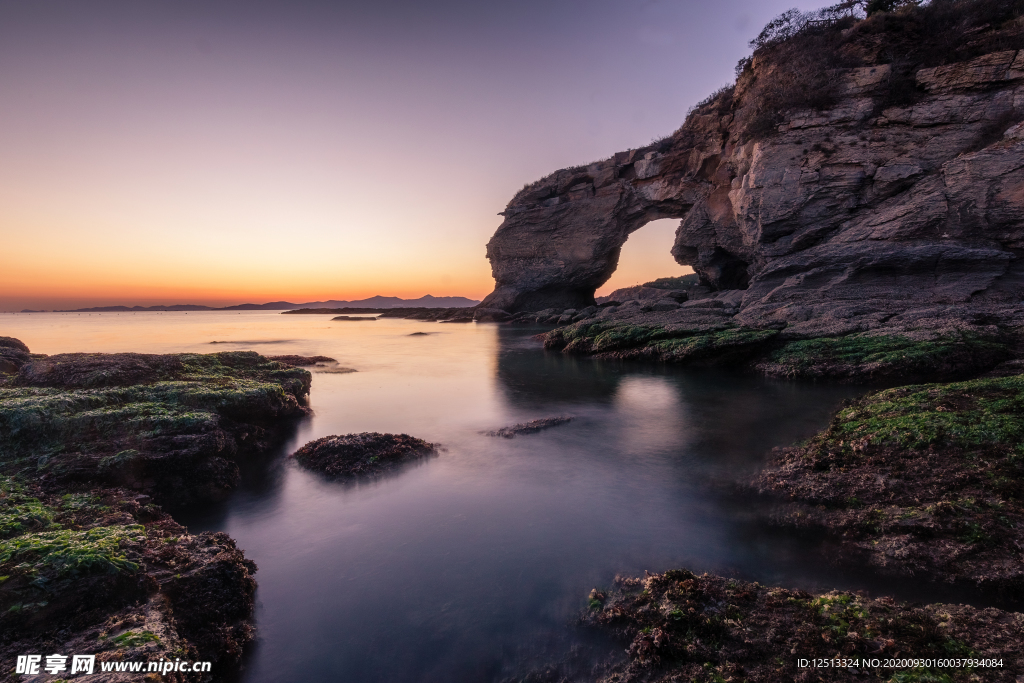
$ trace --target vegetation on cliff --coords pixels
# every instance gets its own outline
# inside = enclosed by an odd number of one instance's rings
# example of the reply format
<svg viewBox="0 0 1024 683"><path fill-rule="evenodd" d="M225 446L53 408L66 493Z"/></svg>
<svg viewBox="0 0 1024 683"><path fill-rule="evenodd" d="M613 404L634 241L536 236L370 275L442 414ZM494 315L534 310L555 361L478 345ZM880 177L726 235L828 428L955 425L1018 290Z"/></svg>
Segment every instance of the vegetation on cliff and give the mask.
<svg viewBox="0 0 1024 683"><path fill-rule="evenodd" d="M569 326L553 330L544 335L545 349L561 350L567 353L591 354L601 358L642 359L684 363L716 363L740 361L751 355L779 333L775 330L757 330L735 326L710 331L691 329L673 329L663 326L585 320Z"/></svg>
<svg viewBox="0 0 1024 683"><path fill-rule="evenodd" d="M977 334L948 331L944 334L918 338L895 334L860 334L790 341L771 351L754 363L755 369L769 376L792 378L877 380L882 379L948 378L967 375L990 368L1007 359L1011 353L1008 345L997 337L984 337Z"/></svg>
<svg viewBox="0 0 1024 683"><path fill-rule="evenodd" d="M875 102L879 112L886 107L911 105L924 94L915 81L915 73L921 69L965 61L993 52L1024 49L1024 3L1020 0L935 0L925 3L902 0L845 1L813 12L788 11L772 20L751 43L754 53L737 64L737 85L720 90L695 108L697 114L734 112L744 123L745 135L754 138L770 137L789 112L801 109L829 109L842 98L842 69L885 66L889 69Z"/></svg>

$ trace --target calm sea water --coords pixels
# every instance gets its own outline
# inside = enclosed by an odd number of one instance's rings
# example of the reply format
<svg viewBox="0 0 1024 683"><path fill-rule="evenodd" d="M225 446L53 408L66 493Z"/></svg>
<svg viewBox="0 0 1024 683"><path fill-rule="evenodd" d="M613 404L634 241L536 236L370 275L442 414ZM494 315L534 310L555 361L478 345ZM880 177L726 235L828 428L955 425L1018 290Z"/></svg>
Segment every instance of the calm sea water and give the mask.
<svg viewBox="0 0 1024 683"><path fill-rule="evenodd" d="M315 412L276 457L244 468L244 484L227 503L179 516L193 530L227 531L258 565L257 644L246 658L245 683L344 681L498 681L562 654L584 637L570 625L592 587L611 585L614 575L683 567L801 588L869 588L877 592L886 586L824 567L801 541L777 534L767 535L750 524L745 501L731 500L706 482L743 476L759 468L768 449L804 438L822 427L841 399L862 389L775 381L720 372L602 362L545 352L532 337L540 330L483 324L441 324L399 320L331 323L330 316L201 312L118 314L0 314L0 334L21 338L34 352L125 351L147 352L253 350L268 354L329 355L357 373L315 374L310 401ZM326 435L366 431L403 432L445 445L442 454L376 481L330 483L295 467L285 456L307 441ZM480 432L534 418L572 415L575 421L537 434L502 440Z"/></svg>

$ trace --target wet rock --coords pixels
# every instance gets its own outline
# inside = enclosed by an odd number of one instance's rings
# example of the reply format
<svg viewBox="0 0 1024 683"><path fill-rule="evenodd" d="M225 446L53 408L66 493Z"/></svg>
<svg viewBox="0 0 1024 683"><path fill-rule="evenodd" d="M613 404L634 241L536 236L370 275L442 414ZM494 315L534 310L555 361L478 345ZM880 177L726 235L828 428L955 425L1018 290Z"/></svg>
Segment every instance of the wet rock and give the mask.
<svg viewBox="0 0 1024 683"><path fill-rule="evenodd" d="M385 434L373 432L324 437L307 443L291 456L303 467L333 478L380 473L406 462L436 454L439 446L405 434Z"/></svg>
<svg viewBox="0 0 1024 683"><path fill-rule="evenodd" d="M0 337L0 374L13 374L18 372L22 366L30 360L30 353L27 346L19 340L9 337Z"/></svg>
<svg viewBox="0 0 1024 683"><path fill-rule="evenodd" d="M503 310L495 308L477 308L474 312L473 319L478 322L502 322L506 321L511 317L509 313Z"/></svg>
<svg viewBox="0 0 1024 683"><path fill-rule="evenodd" d="M372 316L337 316L330 319L333 321L374 321L378 319Z"/></svg>
<svg viewBox="0 0 1024 683"><path fill-rule="evenodd" d="M5 519L22 517L30 510L36 521L34 526L6 527L0 545L0 567L6 577L0 590L0 656L11 660L27 652L57 652L96 655L98 673L100 661L156 659L173 652L183 659L212 661L216 675L227 676L253 635L251 623L256 568L224 533L190 534L150 501L123 490L99 488L62 493L0 476ZM113 674L102 678L118 683L136 680L134 676Z"/></svg>
<svg viewBox="0 0 1024 683"><path fill-rule="evenodd" d="M839 543L831 558L860 566L866 563L884 573L955 582L987 589L1018 600L1024 598L1024 470L1020 460L1020 435L1024 433L1024 374L945 384L911 385L874 393L842 406L828 428L803 447L776 450L771 464L752 484L761 494L782 502L771 517L775 525L833 534Z"/></svg>
<svg viewBox="0 0 1024 683"><path fill-rule="evenodd" d="M817 593L773 587L679 569L637 578L616 576L616 589L608 594L593 590L582 623L614 638L627 650L628 662L614 666L604 682L748 680L752 681L859 680L849 667L816 669L813 678L804 676L798 660L930 658L931 666L899 665L883 674L886 680L901 669L919 680L954 680L963 670L939 666L935 660L959 657L957 653L976 652L978 658L1002 660L1002 667L970 670L985 681L1012 680L1024 672L1018 644L1024 636L1024 615L992 608L980 609L962 605L933 604L924 606L901 603L887 597L870 598L862 594L836 591ZM873 679L878 668L863 667Z"/></svg>
<svg viewBox="0 0 1024 683"><path fill-rule="evenodd" d="M671 299L661 299L654 303L650 308L650 310L657 311L669 311L678 309L680 307L679 303Z"/></svg>
<svg viewBox="0 0 1024 683"><path fill-rule="evenodd" d="M4 336L0 336L0 348L10 348L27 354L30 352L28 346L21 341L15 338Z"/></svg>
<svg viewBox="0 0 1024 683"><path fill-rule="evenodd" d="M298 367L305 367L317 365L319 363L337 363L336 359L324 356L310 356L288 355L279 355L277 356L267 356L268 359L279 362Z"/></svg>
<svg viewBox="0 0 1024 683"><path fill-rule="evenodd" d="M134 487L157 497L164 504L185 504L195 499L221 499L238 483L238 469L233 460L266 450L294 428L294 419L308 414L306 403L312 377L308 371L274 362L250 351L212 354L61 354L29 361L10 381L0 401L0 467L11 471L31 462L35 477L51 486L67 486L75 482L116 484Z"/></svg>
<svg viewBox="0 0 1024 683"><path fill-rule="evenodd" d="M575 418L568 416L561 416L557 417L544 418L531 421L524 423L520 423L492 431L484 432L485 435L506 438L513 438L518 435L534 433L549 428L570 422Z"/></svg>

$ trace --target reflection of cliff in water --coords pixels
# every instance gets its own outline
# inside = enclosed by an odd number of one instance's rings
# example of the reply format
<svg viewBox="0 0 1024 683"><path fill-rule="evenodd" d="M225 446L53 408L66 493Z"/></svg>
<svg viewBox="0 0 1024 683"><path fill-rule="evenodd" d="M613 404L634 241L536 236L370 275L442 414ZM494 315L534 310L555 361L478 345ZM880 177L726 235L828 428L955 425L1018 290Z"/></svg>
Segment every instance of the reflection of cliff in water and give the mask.
<svg viewBox="0 0 1024 683"><path fill-rule="evenodd" d="M539 330L507 326L498 326L496 375L499 387L510 405L522 409L535 409L560 404L581 402L607 404L613 401L623 375L621 364L603 362L591 359L541 350L541 343L532 338Z"/></svg>
<svg viewBox="0 0 1024 683"><path fill-rule="evenodd" d="M643 444L651 445L664 442L692 467L695 461L702 461L713 468L757 466L771 447L791 444L818 431L842 399L860 394L864 389L848 385L822 385L768 379L757 375L732 373L721 369L688 368L658 363L604 361L541 350L530 330L502 325L498 330L497 386L510 406L531 413L566 411L591 413L618 437L629 433L632 446L622 445L624 454ZM585 410L584 406L599 408L598 414Z"/></svg>

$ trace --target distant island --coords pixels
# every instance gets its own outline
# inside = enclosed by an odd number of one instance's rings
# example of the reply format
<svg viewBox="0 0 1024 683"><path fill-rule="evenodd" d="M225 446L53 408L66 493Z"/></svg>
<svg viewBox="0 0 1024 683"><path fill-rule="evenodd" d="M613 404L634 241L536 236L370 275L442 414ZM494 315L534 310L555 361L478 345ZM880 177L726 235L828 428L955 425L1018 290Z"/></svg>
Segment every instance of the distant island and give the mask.
<svg viewBox="0 0 1024 683"><path fill-rule="evenodd" d="M356 307L380 309L403 308L466 308L478 305L480 301L462 297L437 297L426 295L417 299L406 299L376 295L367 299L351 301L335 300L301 303L281 301L259 304L248 303L218 308L193 304L184 304L164 306L107 306L55 311L53 312L126 312L195 311L290 310L306 308L345 308ZM26 309L22 313L44 312Z"/></svg>

